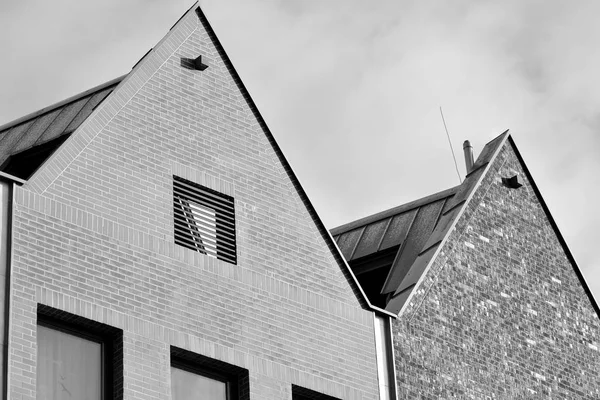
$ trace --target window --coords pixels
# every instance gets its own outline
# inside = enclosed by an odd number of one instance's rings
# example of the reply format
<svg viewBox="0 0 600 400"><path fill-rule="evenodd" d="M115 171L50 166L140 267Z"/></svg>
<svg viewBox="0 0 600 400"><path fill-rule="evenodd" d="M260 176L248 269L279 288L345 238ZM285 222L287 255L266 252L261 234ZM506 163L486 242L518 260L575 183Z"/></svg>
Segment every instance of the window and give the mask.
<svg viewBox="0 0 600 400"><path fill-rule="evenodd" d="M233 197L218 192L179 177L173 175L174 238L177 244L199 252L231 263L236 264L235 214Z"/></svg>
<svg viewBox="0 0 600 400"><path fill-rule="evenodd" d="M37 342L37 399L52 400L82 399L91 400L104 400L122 397L122 331L112 327L45 307L41 305L38 309ZM50 309L54 317L47 316ZM55 318L58 314L62 318Z"/></svg>
<svg viewBox="0 0 600 400"><path fill-rule="evenodd" d="M181 349L171 346L171 391L173 400L249 400L249 386L248 371L242 368Z"/></svg>
<svg viewBox="0 0 600 400"><path fill-rule="evenodd" d="M225 377L217 376L213 374L207 375L205 371L197 370L182 365L174 364L171 368L172 396L173 400L196 400L200 398L199 395L203 395L202 399L211 400L227 400L235 397L229 395L234 388L231 384Z"/></svg>

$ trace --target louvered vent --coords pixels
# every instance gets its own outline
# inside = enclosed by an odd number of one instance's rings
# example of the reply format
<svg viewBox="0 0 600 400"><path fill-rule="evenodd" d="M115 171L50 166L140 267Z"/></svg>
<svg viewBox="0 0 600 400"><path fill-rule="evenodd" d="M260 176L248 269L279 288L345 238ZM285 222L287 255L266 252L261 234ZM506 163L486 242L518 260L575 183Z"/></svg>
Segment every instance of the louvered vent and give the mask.
<svg viewBox="0 0 600 400"><path fill-rule="evenodd" d="M174 175L173 187L174 229L175 243L188 248L231 263L236 264L235 215L233 197L215 191Z"/></svg>

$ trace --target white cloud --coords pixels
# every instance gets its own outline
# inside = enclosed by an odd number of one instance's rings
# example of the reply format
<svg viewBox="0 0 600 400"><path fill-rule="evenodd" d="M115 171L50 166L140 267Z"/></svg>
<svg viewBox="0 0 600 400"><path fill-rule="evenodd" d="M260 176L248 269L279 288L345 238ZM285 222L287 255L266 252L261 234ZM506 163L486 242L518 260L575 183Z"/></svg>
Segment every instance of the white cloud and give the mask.
<svg viewBox="0 0 600 400"><path fill-rule="evenodd" d="M595 251L600 216L594 205L599 186L599 122L600 52L597 45L600 27L596 22L600 4L590 0L574 4L555 1L464 1L448 2L416 1L280 1L202 0L204 10L327 226L333 226L458 184L438 109L442 105L461 167L463 140L469 138L478 152L488 140L510 127L515 139L565 237L596 293L600 293L600 258ZM129 71L135 62L165 34L175 20L192 4L186 0L163 2L99 2L30 0L0 4L0 45L4 57L0 67L0 85L5 93L20 95L0 98L0 120L7 121Z"/></svg>

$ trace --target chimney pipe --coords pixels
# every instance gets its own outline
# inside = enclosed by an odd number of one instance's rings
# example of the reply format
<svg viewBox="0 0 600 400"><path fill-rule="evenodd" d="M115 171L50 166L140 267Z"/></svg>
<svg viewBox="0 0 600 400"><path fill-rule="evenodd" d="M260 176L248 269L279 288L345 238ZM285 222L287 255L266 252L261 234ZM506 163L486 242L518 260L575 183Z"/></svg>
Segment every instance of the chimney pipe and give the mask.
<svg viewBox="0 0 600 400"><path fill-rule="evenodd" d="M473 149L469 141L470 140L465 140L463 144L464 155L465 159L467 175L471 170L472 168L474 163L473 154Z"/></svg>

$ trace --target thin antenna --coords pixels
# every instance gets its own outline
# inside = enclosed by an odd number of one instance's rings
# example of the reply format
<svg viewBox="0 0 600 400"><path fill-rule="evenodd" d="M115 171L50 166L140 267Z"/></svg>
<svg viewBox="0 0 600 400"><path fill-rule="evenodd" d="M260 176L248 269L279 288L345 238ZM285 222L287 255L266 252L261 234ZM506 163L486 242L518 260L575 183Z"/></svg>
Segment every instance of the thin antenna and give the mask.
<svg viewBox="0 0 600 400"><path fill-rule="evenodd" d="M446 124L442 110L442 108L440 105L440 112L443 123L446 133L453 157L456 170L459 180L460 183L462 183L461 177L459 172L455 155L453 148L448 130Z"/></svg>

